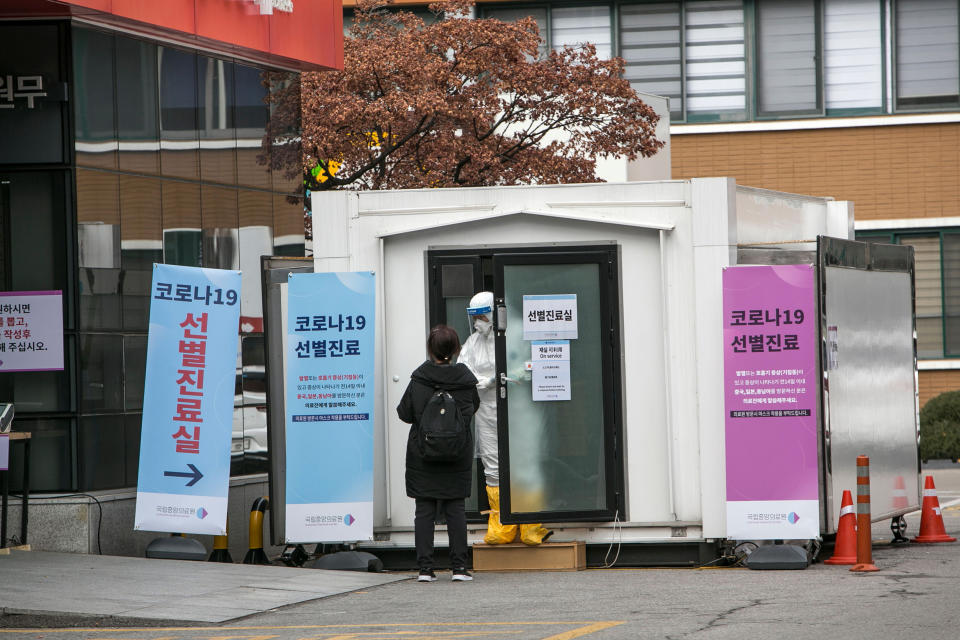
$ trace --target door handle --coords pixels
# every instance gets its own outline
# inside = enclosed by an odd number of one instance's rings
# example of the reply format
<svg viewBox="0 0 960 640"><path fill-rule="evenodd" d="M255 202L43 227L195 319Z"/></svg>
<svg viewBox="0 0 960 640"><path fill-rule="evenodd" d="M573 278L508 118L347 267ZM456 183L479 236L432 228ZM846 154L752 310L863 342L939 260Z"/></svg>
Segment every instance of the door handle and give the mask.
<svg viewBox="0 0 960 640"><path fill-rule="evenodd" d="M506 386L507 382L507 376L505 372L501 372L499 378L500 376L500 383L502 386Z"/></svg>

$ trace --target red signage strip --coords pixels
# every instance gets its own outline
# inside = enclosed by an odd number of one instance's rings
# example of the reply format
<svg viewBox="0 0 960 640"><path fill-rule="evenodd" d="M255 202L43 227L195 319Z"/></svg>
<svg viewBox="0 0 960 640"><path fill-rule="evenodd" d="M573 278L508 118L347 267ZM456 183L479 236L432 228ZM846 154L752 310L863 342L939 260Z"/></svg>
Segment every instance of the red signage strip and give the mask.
<svg viewBox="0 0 960 640"><path fill-rule="evenodd" d="M343 68L342 0L164 0L160 2L145 2L141 0L30 0L31 9L22 16L52 14L55 6L68 9L64 13L103 26L131 31L150 37L176 42L232 57L237 57L266 66L302 71ZM9 10L0 10L2 17L13 17ZM50 11L39 9L42 4Z"/></svg>

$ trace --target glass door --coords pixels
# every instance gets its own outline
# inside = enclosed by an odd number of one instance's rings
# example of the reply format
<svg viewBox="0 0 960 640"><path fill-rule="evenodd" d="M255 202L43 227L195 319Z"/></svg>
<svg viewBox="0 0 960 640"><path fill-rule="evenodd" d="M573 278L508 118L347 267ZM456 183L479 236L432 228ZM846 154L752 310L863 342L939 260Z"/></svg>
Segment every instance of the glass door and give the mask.
<svg viewBox="0 0 960 640"><path fill-rule="evenodd" d="M622 460L618 446L620 418L619 319L617 287L617 250L613 247L571 249L493 254L497 331L498 407L501 501L501 519L504 523L591 521L611 521L622 508Z"/></svg>
<svg viewBox="0 0 960 640"><path fill-rule="evenodd" d="M429 252L428 258L429 314L431 327L441 324L449 325L456 330L462 344L467 340L471 332L466 311L469 302L474 294L482 290L484 280L481 267L481 257L476 254ZM471 495L465 503L468 522L484 522L486 517L482 512L489 509L485 493L482 465L475 456L473 466Z"/></svg>
<svg viewBox="0 0 960 640"><path fill-rule="evenodd" d="M471 333L467 317L466 309L472 296L484 288L479 255L457 255L435 256L431 255L428 260L430 299L430 325L447 324L456 330L462 345Z"/></svg>

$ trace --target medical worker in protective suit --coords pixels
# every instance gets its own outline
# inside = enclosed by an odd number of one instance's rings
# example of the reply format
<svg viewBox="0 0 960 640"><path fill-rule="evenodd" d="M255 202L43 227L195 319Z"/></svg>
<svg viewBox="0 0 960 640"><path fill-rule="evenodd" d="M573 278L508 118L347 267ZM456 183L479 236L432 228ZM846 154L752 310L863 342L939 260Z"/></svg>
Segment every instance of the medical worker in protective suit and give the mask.
<svg viewBox="0 0 960 640"><path fill-rule="evenodd" d="M495 340L492 323L493 313L493 296L491 292L484 291L476 294L470 301L467 310L472 332L464 344L457 361L467 366L478 380L477 387L480 399L480 406L474 417L476 428L477 450L484 467L487 494L490 507L487 532L484 539L487 544L503 544L515 541L519 528L520 540L529 545L538 545L553 533L539 524L505 525L500 522L498 446L496 390Z"/></svg>

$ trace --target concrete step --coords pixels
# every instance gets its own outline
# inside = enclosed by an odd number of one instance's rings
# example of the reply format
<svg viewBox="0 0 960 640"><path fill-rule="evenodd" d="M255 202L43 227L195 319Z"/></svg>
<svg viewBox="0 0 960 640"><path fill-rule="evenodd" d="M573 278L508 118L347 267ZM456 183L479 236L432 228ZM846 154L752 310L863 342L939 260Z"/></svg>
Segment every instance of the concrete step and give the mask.
<svg viewBox="0 0 960 640"><path fill-rule="evenodd" d="M546 542L536 546L529 546L522 543L513 543L497 545L490 545L479 543L473 545L473 570L478 572L489 571L575 571L584 569L586 565L585 555L586 549L584 541L571 541L569 542Z"/></svg>

